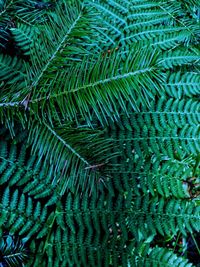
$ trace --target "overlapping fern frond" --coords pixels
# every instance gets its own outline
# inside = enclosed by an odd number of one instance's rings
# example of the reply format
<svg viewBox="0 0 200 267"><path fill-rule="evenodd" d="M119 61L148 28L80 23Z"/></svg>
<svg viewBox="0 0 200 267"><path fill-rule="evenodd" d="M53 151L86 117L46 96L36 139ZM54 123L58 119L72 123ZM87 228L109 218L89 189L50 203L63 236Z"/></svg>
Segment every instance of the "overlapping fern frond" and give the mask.
<svg viewBox="0 0 200 267"><path fill-rule="evenodd" d="M28 252L26 248L24 243L26 243L20 240L9 235L5 235L1 238L0 242L0 246L1 254L3 255L1 258L0 265L3 266L14 267L25 266L25 262L27 261L28 256Z"/></svg>
<svg viewBox="0 0 200 267"><path fill-rule="evenodd" d="M61 125L53 128L45 124L38 125L33 123L33 124L30 130L29 140L28 140L32 147L32 152L39 155L38 162L49 162L53 166L52 173L56 183L56 181L62 184L61 195L65 192L66 188L71 191L95 189L95 184L102 177L106 177L106 167L112 157L114 157L120 153L111 151L113 146L111 138L107 138L101 130L93 130L89 128L81 127L74 127L70 125ZM99 166L103 166L103 173L99 172ZM52 155L51 151L55 151Z"/></svg>
<svg viewBox="0 0 200 267"><path fill-rule="evenodd" d="M168 250L165 246L166 236L176 240L178 234L185 238L190 234L199 233L200 223L199 197L200 137L200 111L199 96L200 90L199 59L199 4L197 0L177 1L131 0L33 1L0 1L0 117L1 121L0 132L0 230L2 234L1 253L2 266L50 266L54 267L69 266L112 266L117 267L134 266L192 266L187 259L186 254L178 255L176 247L171 242ZM25 265L27 251L32 255ZM159 236L162 242L156 242Z"/></svg>

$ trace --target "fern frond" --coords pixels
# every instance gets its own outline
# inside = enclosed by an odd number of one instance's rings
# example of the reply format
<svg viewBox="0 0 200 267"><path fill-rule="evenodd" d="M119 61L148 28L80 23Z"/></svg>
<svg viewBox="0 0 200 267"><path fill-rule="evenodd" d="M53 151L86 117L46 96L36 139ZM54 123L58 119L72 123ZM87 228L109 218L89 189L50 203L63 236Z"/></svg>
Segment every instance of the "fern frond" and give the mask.
<svg viewBox="0 0 200 267"><path fill-rule="evenodd" d="M53 267L80 266L88 267L167 266L191 266L188 261L168 250L157 245L166 245L166 237L174 240L179 232L185 238L189 235L200 231L199 183L200 165L200 105L198 100L199 92L199 29L198 24L200 11L197 0L94 0L77 1L0 0L0 119L4 126L0 126L0 230L1 236L0 249L4 252L0 259L1 266ZM9 247L18 247L17 255L10 254L6 257ZM26 251L34 256L24 264ZM17 235L22 240L15 243Z"/></svg>
<svg viewBox="0 0 200 267"><path fill-rule="evenodd" d="M52 171L52 167L50 166L39 164L37 161L37 157L30 155L28 151L27 144L23 144L20 151L18 150L18 146L13 144L9 147L7 142L2 142L1 140L0 145L1 150L0 153L0 184L3 185L7 183L11 186L15 185L16 186L24 186L23 193L28 193L31 197L33 195L35 199L39 198L43 198L49 196L55 192L55 183L53 183L53 179L51 175Z"/></svg>
<svg viewBox="0 0 200 267"><path fill-rule="evenodd" d="M18 24L16 28L11 28L10 31L12 35L17 46L23 51L24 55L30 55L34 45L33 40L36 39L38 32L39 32L37 28L35 27L23 24Z"/></svg>
<svg viewBox="0 0 200 267"><path fill-rule="evenodd" d="M2 266L13 267L17 267L26 266L24 265L27 261L28 257L28 253L27 249L22 241L10 235L4 235L0 240L0 246L1 256L0 265Z"/></svg>
<svg viewBox="0 0 200 267"><path fill-rule="evenodd" d="M200 75L196 72L187 72L183 74L179 71L180 72L171 73L167 75L167 82L165 86L166 92L172 97L179 98L179 99L185 96L189 97L198 96L200 93Z"/></svg>
<svg viewBox="0 0 200 267"><path fill-rule="evenodd" d="M4 55L0 54L0 68L1 66L0 73L0 80L3 81L8 81L8 83L13 83L22 82L25 78L25 67L22 60L19 60L19 59L15 57L13 58L7 55Z"/></svg>
<svg viewBox="0 0 200 267"><path fill-rule="evenodd" d="M29 0L25 2L20 0L16 1L14 1L15 5L14 4L15 15L16 19L21 23L34 26L34 25L38 25L44 22L48 14L54 6L54 1L45 2L39 1L33 1Z"/></svg>
<svg viewBox="0 0 200 267"><path fill-rule="evenodd" d="M182 257L178 256L172 251L165 248L159 247L150 248L148 245L144 244L137 247L135 248L137 249L135 253L137 255L133 258L131 258L130 263L131 266L159 266L167 267L176 266L191 267L194 265L190 263L187 260Z"/></svg>
<svg viewBox="0 0 200 267"><path fill-rule="evenodd" d="M160 63L159 64L166 69L167 69L171 68L175 66L179 66L187 64L194 64L199 65L200 58L199 57L198 52L196 53L193 52L193 53L189 51L176 50L174 51L165 52L163 55L163 58L160 59Z"/></svg>
<svg viewBox="0 0 200 267"><path fill-rule="evenodd" d="M163 154L173 158L177 156L184 157L191 154L198 155L200 151L199 126L199 103L191 99L188 101L184 100L180 101L172 99L167 100L164 98L154 103L151 109L143 109L143 112L135 112L130 114L129 118L125 115L122 120L119 121L118 126L118 132L114 139L117 145L123 142L126 146L130 146L130 151L132 151L141 157L145 155L150 155L154 153L159 156L159 155Z"/></svg>
<svg viewBox="0 0 200 267"><path fill-rule="evenodd" d="M0 211L1 217L0 222L0 226L8 230L10 234L15 234L16 232L23 236L25 233L28 240L33 234L37 233L40 228L41 228L43 223L46 219L47 213L46 207L41 210L41 203L37 202L33 204L33 200L30 197L28 198L23 194L20 195L18 190L16 190L12 194L8 186L2 193L2 198L0 206ZM34 211L32 211L34 205Z"/></svg>
<svg viewBox="0 0 200 267"><path fill-rule="evenodd" d="M35 51L32 51L32 56L33 64L32 75L33 82L32 82L30 90L37 86L40 81L45 73L48 72L54 63L58 58L62 57L62 52L64 48L70 45L70 49L74 48L74 52L76 48L73 45L74 39L76 38L80 39L85 36L89 35L89 25L91 20L83 7L79 5L69 6L64 2L66 1L62 1L58 5L54 14L50 14L47 21L41 31L41 38L43 43L43 47L36 47Z"/></svg>
<svg viewBox="0 0 200 267"><path fill-rule="evenodd" d="M199 5L192 3L191 4L190 8L187 7L188 3L185 1L184 3L182 0L178 1L172 1L168 2L164 0L161 0L159 5L161 9L168 12L168 13L172 18L175 22L175 24L184 26L191 34L191 43L198 43L199 41L199 28L196 22L195 18L196 17L189 13L194 13L193 11L189 10L193 5L193 8L194 8ZM197 6L194 7L194 4L195 5Z"/></svg>
<svg viewBox="0 0 200 267"><path fill-rule="evenodd" d="M141 41L152 38L158 37L164 33L164 34L172 32L176 32L176 31L180 32L180 31L184 30L184 27L175 27L177 28L169 27L164 27L160 26L157 28L151 26L139 32L133 32L133 33L128 35L128 36L123 38L122 41L122 42L126 42L129 43Z"/></svg>
<svg viewBox="0 0 200 267"><path fill-rule="evenodd" d="M107 2L105 1L101 1L97 0L99 1L86 1L87 5L94 8L98 15L98 18L99 26L97 30L100 39L102 43L101 46L103 46L102 49L106 49L106 48L111 46L112 45L116 45L118 44L118 40L123 36L123 29L126 25L126 18L128 14L128 8L131 3L130 1L111 1ZM115 23L112 22L115 21Z"/></svg>
<svg viewBox="0 0 200 267"><path fill-rule="evenodd" d="M154 48L158 48L164 50L168 50L175 47L179 46L181 44L186 44L190 38L190 35L188 31L183 30L183 31L178 32L174 32L164 33L163 35L155 37L148 41L144 40L146 41L143 42L146 47L150 46Z"/></svg>
<svg viewBox="0 0 200 267"><path fill-rule="evenodd" d="M112 1L106 2L102 1L94 2L89 0L89 5L94 7L99 13L99 23L106 28L106 32L102 30L99 30L99 34L102 41L106 40L104 46L113 47L119 46L125 47L128 52L129 48L129 44L133 42L143 41L148 47L148 42L151 44L158 39L161 44L161 40L166 41L168 37L162 38L172 33L177 34L181 31L185 34L185 38L181 39L181 43L188 45L188 43L197 43L199 32L198 26L197 26L195 21L190 18L182 7L182 3L175 1L147 1L143 0L141 1L125 1L127 2ZM120 19L123 15L123 21Z"/></svg>
<svg viewBox="0 0 200 267"><path fill-rule="evenodd" d="M110 172L114 178L115 182L112 186L121 193L121 192L125 191L132 190L134 195L139 196L144 193L145 194L149 193L153 196L161 195L166 198L173 196L173 197L181 199L190 198L189 187L187 183L192 175L194 168L195 160L190 158L179 161L178 160L174 161L169 159L165 160L155 158L153 161L153 164L146 159L142 160L130 155L129 147L125 147L123 156L118 159L119 162L126 161L127 163L123 165L124 171L121 165L110 170Z"/></svg>
<svg viewBox="0 0 200 267"><path fill-rule="evenodd" d="M8 11L10 7L13 7L11 6L15 3L14 2L13 0L7 0L9 1L3 0L2 0L0 4L0 16L1 16Z"/></svg>
<svg viewBox="0 0 200 267"><path fill-rule="evenodd" d="M134 49L127 56L126 60L122 66L122 59L119 53L110 58L104 59L100 58L94 65L89 62L84 62L79 66L71 68L68 72L62 71L56 74L53 71L46 75L45 84L54 84L54 89L49 91L47 86L44 91L35 91L32 96L30 102L30 108L37 112L41 105L43 111L53 115L51 109L55 112L55 104L58 108L58 116L62 115L64 118L77 119L79 113L86 120L92 120L92 111L98 119L103 125L107 115L115 119L119 116L117 111L116 102L126 111L125 102L126 98L130 102L134 109L136 109L140 101L144 104L149 105L149 99L153 98L156 92L161 92L160 84L163 79L156 65L158 56L156 50L146 49ZM50 104L46 111L46 95ZM66 103L71 103L69 107ZM72 78L76 76L76 79Z"/></svg>
<svg viewBox="0 0 200 267"><path fill-rule="evenodd" d="M106 153L111 150L112 144L111 139L104 138L103 132L86 128L74 128L69 125L64 125L53 128L46 123L41 125L33 123L30 130L29 140L28 141L32 146L33 153L38 153L39 157L38 162L42 161L49 162L53 166L52 175L55 175L54 179L57 180L55 176L61 176L61 178L57 181L62 184L61 194L63 194L67 188L73 191L78 189L80 187L84 190L91 188L95 185L95 181L99 179L99 166L105 166L114 155L110 154L110 155ZM54 154L50 154L53 149ZM89 182L90 186L86 186Z"/></svg>
<svg viewBox="0 0 200 267"><path fill-rule="evenodd" d="M84 193L80 196L72 194L66 194L66 209L61 208L64 212L55 213L54 218L58 227L53 229L51 234L43 245L43 254L37 256L37 264L42 263L42 261L51 266L69 265L71 262L75 262L77 266L109 266L111 263L115 266L126 266L129 255L129 248L131 242L128 239L128 229L124 227L123 222L126 218L126 214L130 212L129 207L122 209L125 199L122 195L117 197L110 196L102 192L102 194L89 196ZM118 257L119 253L122 253L123 257ZM64 224L65 227L60 226Z"/></svg>
<svg viewBox="0 0 200 267"><path fill-rule="evenodd" d="M195 204L194 202L174 199L173 198L167 201L163 198L150 198L148 194L141 198L137 198L134 202L133 206L134 214L130 214L130 228L137 237L138 231L140 231L145 239L149 235L158 233L162 235L169 235L176 234L179 229L185 236L189 230L189 232L198 231L200 227L198 222L200 215L200 207Z"/></svg>
<svg viewBox="0 0 200 267"><path fill-rule="evenodd" d="M10 124L9 120L5 114L9 113L8 117L14 117L16 111L18 112L20 120L23 121L23 108L27 109L27 105L25 104L27 96L38 83L48 69L56 55L58 55L65 45L69 43L73 43L73 37L81 38L88 35L88 21L83 14L83 9L80 5L68 6L63 2L58 4L55 13L50 13L47 20L45 16L45 21L39 31L41 34L38 43L36 42L32 43L36 50L31 49L33 57L30 65L14 57L9 59L7 55L0 55L2 58L3 69L0 73L0 77L2 80L9 79L9 83L14 86L6 87L6 94L8 91L8 98L5 94L1 98L0 111L0 115L5 122ZM21 45L21 49L26 51L28 49L30 37L25 36L25 42L23 36L19 37L19 32L16 36L19 46ZM83 33L80 33L79 25L82 25ZM77 55L81 50L76 51L76 46L73 51L75 51ZM13 34L16 33L16 29L12 27ZM73 52L69 49L68 53L72 56ZM26 79L26 83L21 81L22 78ZM28 26L23 24L23 28L28 28ZM49 35L50 29L53 33ZM26 71L29 69L28 76ZM21 39L24 41L20 44ZM55 22L57 27L55 30ZM37 58L35 53L37 50ZM42 37L45 32L46 35ZM14 92L12 96L11 92Z"/></svg>

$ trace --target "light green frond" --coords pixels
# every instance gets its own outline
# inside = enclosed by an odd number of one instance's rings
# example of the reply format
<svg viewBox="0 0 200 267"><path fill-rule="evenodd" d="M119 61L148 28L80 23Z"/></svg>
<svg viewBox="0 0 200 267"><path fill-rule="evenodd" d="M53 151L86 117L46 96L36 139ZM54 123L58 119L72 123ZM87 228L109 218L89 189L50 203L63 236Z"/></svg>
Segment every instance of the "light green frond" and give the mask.
<svg viewBox="0 0 200 267"><path fill-rule="evenodd" d="M38 153L39 156L38 163L43 161L48 162L53 166L52 173L54 176L54 182L61 184L61 196L67 189L72 191L81 190L91 190L95 188L96 182L101 176L101 166L104 168L109 161L115 154L108 154L112 148L112 143L110 138L106 139L101 131L92 130L88 128L75 128L69 125L64 125L57 127L53 127L45 123L39 124L32 123L30 130L30 133L28 141L31 144L33 153ZM54 151L53 155L50 151Z"/></svg>
<svg viewBox="0 0 200 267"><path fill-rule="evenodd" d="M163 54L163 59L162 57L159 64L164 68L167 69L172 68L176 66L179 66L188 64L192 65L193 64L199 65L200 59L198 51L194 52L192 52L185 50L176 50L172 51L168 51Z"/></svg>
<svg viewBox="0 0 200 267"><path fill-rule="evenodd" d="M167 75L167 82L165 86L166 92L172 97L179 98L179 99L183 97L184 96L191 97L198 96L200 93L200 74L197 72L187 72L183 74L179 71L180 72L171 73Z"/></svg>
<svg viewBox="0 0 200 267"><path fill-rule="evenodd" d="M54 73L53 70L46 74L43 78L45 84L42 86L43 90L35 90L31 97L30 104L30 109L37 113L41 106L43 111L53 115L51 110L56 111L53 107L58 106L57 112L65 118L73 119L77 119L79 113L84 118L91 120L93 112L102 124L108 115L113 119L119 117L116 104L118 103L126 113L125 99L129 101L134 109L137 109L140 102L144 105L149 105L149 99L153 99L156 92L161 92L160 83L164 80L157 67L158 54L155 50L147 49L140 49L134 48L127 56L124 62L122 57L117 53L110 58L105 58L101 57L98 62L92 63L85 61L79 66L73 66L70 70ZM46 105L46 96L48 100L49 106ZM54 85L53 89L49 87L49 84Z"/></svg>
<svg viewBox="0 0 200 267"><path fill-rule="evenodd" d="M163 198L150 198L148 194L141 198L137 198L133 204L133 209L135 212L130 215L130 228L136 235L139 230L146 240L148 235L154 234L158 233L162 235L169 235L176 234L179 229L183 235L186 235L187 231L191 232L195 231L199 231L200 227L198 223L200 218L200 207L196 206L194 202L174 199L166 200Z"/></svg>
<svg viewBox="0 0 200 267"><path fill-rule="evenodd" d="M35 27L24 24L18 24L16 28L11 28L10 30L16 44L23 52L26 55L30 55L31 53L31 49L33 49L33 44L34 46L33 40L35 39L36 41L39 30Z"/></svg>
<svg viewBox="0 0 200 267"><path fill-rule="evenodd" d="M184 258L177 255L170 250L164 248L158 247L151 248L146 245L141 245L138 249L138 256L136 253L136 256L133 261L131 258L130 262L131 266L140 266L151 267L149 266L156 267L169 267L174 266L191 267L194 265L190 263L185 259Z"/></svg>

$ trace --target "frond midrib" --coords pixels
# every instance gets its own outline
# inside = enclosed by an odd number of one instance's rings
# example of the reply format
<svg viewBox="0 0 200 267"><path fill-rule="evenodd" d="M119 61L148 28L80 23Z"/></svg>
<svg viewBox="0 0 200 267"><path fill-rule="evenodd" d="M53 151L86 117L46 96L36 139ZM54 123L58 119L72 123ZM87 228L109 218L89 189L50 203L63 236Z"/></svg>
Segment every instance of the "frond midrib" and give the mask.
<svg viewBox="0 0 200 267"><path fill-rule="evenodd" d="M189 137L173 136L145 136L147 137L143 136L145 137L135 137L131 138L117 139L112 141L118 142L122 140L124 141L139 140L159 140L163 141L170 140L189 140L200 141L200 137Z"/></svg>
<svg viewBox="0 0 200 267"><path fill-rule="evenodd" d="M40 74L39 75L33 83L31 84L30 89L30 90L37 85L43 76L44 74L47 70L51 63L54 59L58 53L62 48L66 41L66 40L72 31L76 26L76 25L81 18L82 12L79 12L78 16L77 17L62 39L56 48L54 52L50 58L47 62L42 69Z"/></svg>
<svg viewBox="0 0 200 267"><path fill-rule="evenodd" d="M9 258L21 256L23 254L24 254L23 250L22 252L15 253L7 255L4 255L4 258L8 258L9 260Z"/></svg>
<svg viewBox="0 0 200 267"><path fill-rule="evenodd" d="M55 138L61 142L64 146L65 147L70 151L76 156L84 163L88 166L90 166L90 163L84 158L69 144L61 137L60 136L60 135L53 130L49 125L44 122L43 121L44 126L52 133Z"/></svg>
<svg viewBox="0 0 200 267"><path fill-rule="evenodd" d="M97 81L93 83L91 83L75 88L68 91L64 91L56 94L52 94L48 96L48 99L56 98L61 96L73 93L93 87L100 85L103 85L110 82L125 79L139 74L149 72L156 68L154 67L149 67L147 68L141 69L133 72L129 72L124 74L120 74L112 77ZM29 102L34 104L35 103L45 100L46 100L46 97L38 97L40 98L31 99Z"/></svg>

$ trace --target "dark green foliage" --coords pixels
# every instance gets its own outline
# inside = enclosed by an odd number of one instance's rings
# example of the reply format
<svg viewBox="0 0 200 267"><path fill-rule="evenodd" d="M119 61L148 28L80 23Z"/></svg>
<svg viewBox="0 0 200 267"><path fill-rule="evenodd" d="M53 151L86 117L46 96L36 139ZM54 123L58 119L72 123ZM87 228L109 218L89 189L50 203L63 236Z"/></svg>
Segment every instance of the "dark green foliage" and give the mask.
<svg viewBox="0 0 200 267"><path fill-rule="evenodd" d="M2 0L0 4L0 196L0 217L1 249L0 266L55 267L86 267L169 266L186 267L193 266L188 260L183 248L181 254L173 243L166 247L166 240L182 239L186 241L188 234L199 233L200 227L199 187L200 147L200 79L199 70L200 54L199 47L200 33L199 22L200 6L197 0L158 0L116 0L44 1Z"/></svg>
<svg viewBox="0 0 200 267"><path fill-rule="evenodd" d="M142 157L143 153L147 154L151 154L153 153L158 156L163 155L163 154L173 158L179 156L179 157L193 154L198 155L200 150L199 127L200 118L199 116L200 106L199 102L191 99L174 100L173 98L161 98L157 101L154 102L149 109L143 107L142 111L136 112L131 112L131 106L130 108L129 117L122 114L120 124L119 121L113 125L110 129L112 133L113 126L115 129L118 123L120 130L118 134L114 139L117 143L124 143L128 146L132 146L132 148L136 154Z"/></svg>
<svg viewBox="0 0 200 267"><path fill-rule="evenodd" d="M136 254L133 261L132 259L130 262L132 267L133 266L159 266L157 267L166 266L168 267L173 266L177 266L190 267L193 265L190 263L188 263L188 261L180 257L178 257L170 251L166 249L158 247L152 248L147 247L149 246L142 245L144 246L141 245L138 255Z"/></svg>
<svg viewBox="0 0 200 267"><path fill-rule="evenodd" d="M27 261L28 257L28 251L26 247L25 246L25 242L22 242L18 239L10 235L3 235L5 236L1 237L0 244L0 254L1 252L0 261L0 266L9 267L18 267L25 266L25 262Z"/></svg>

